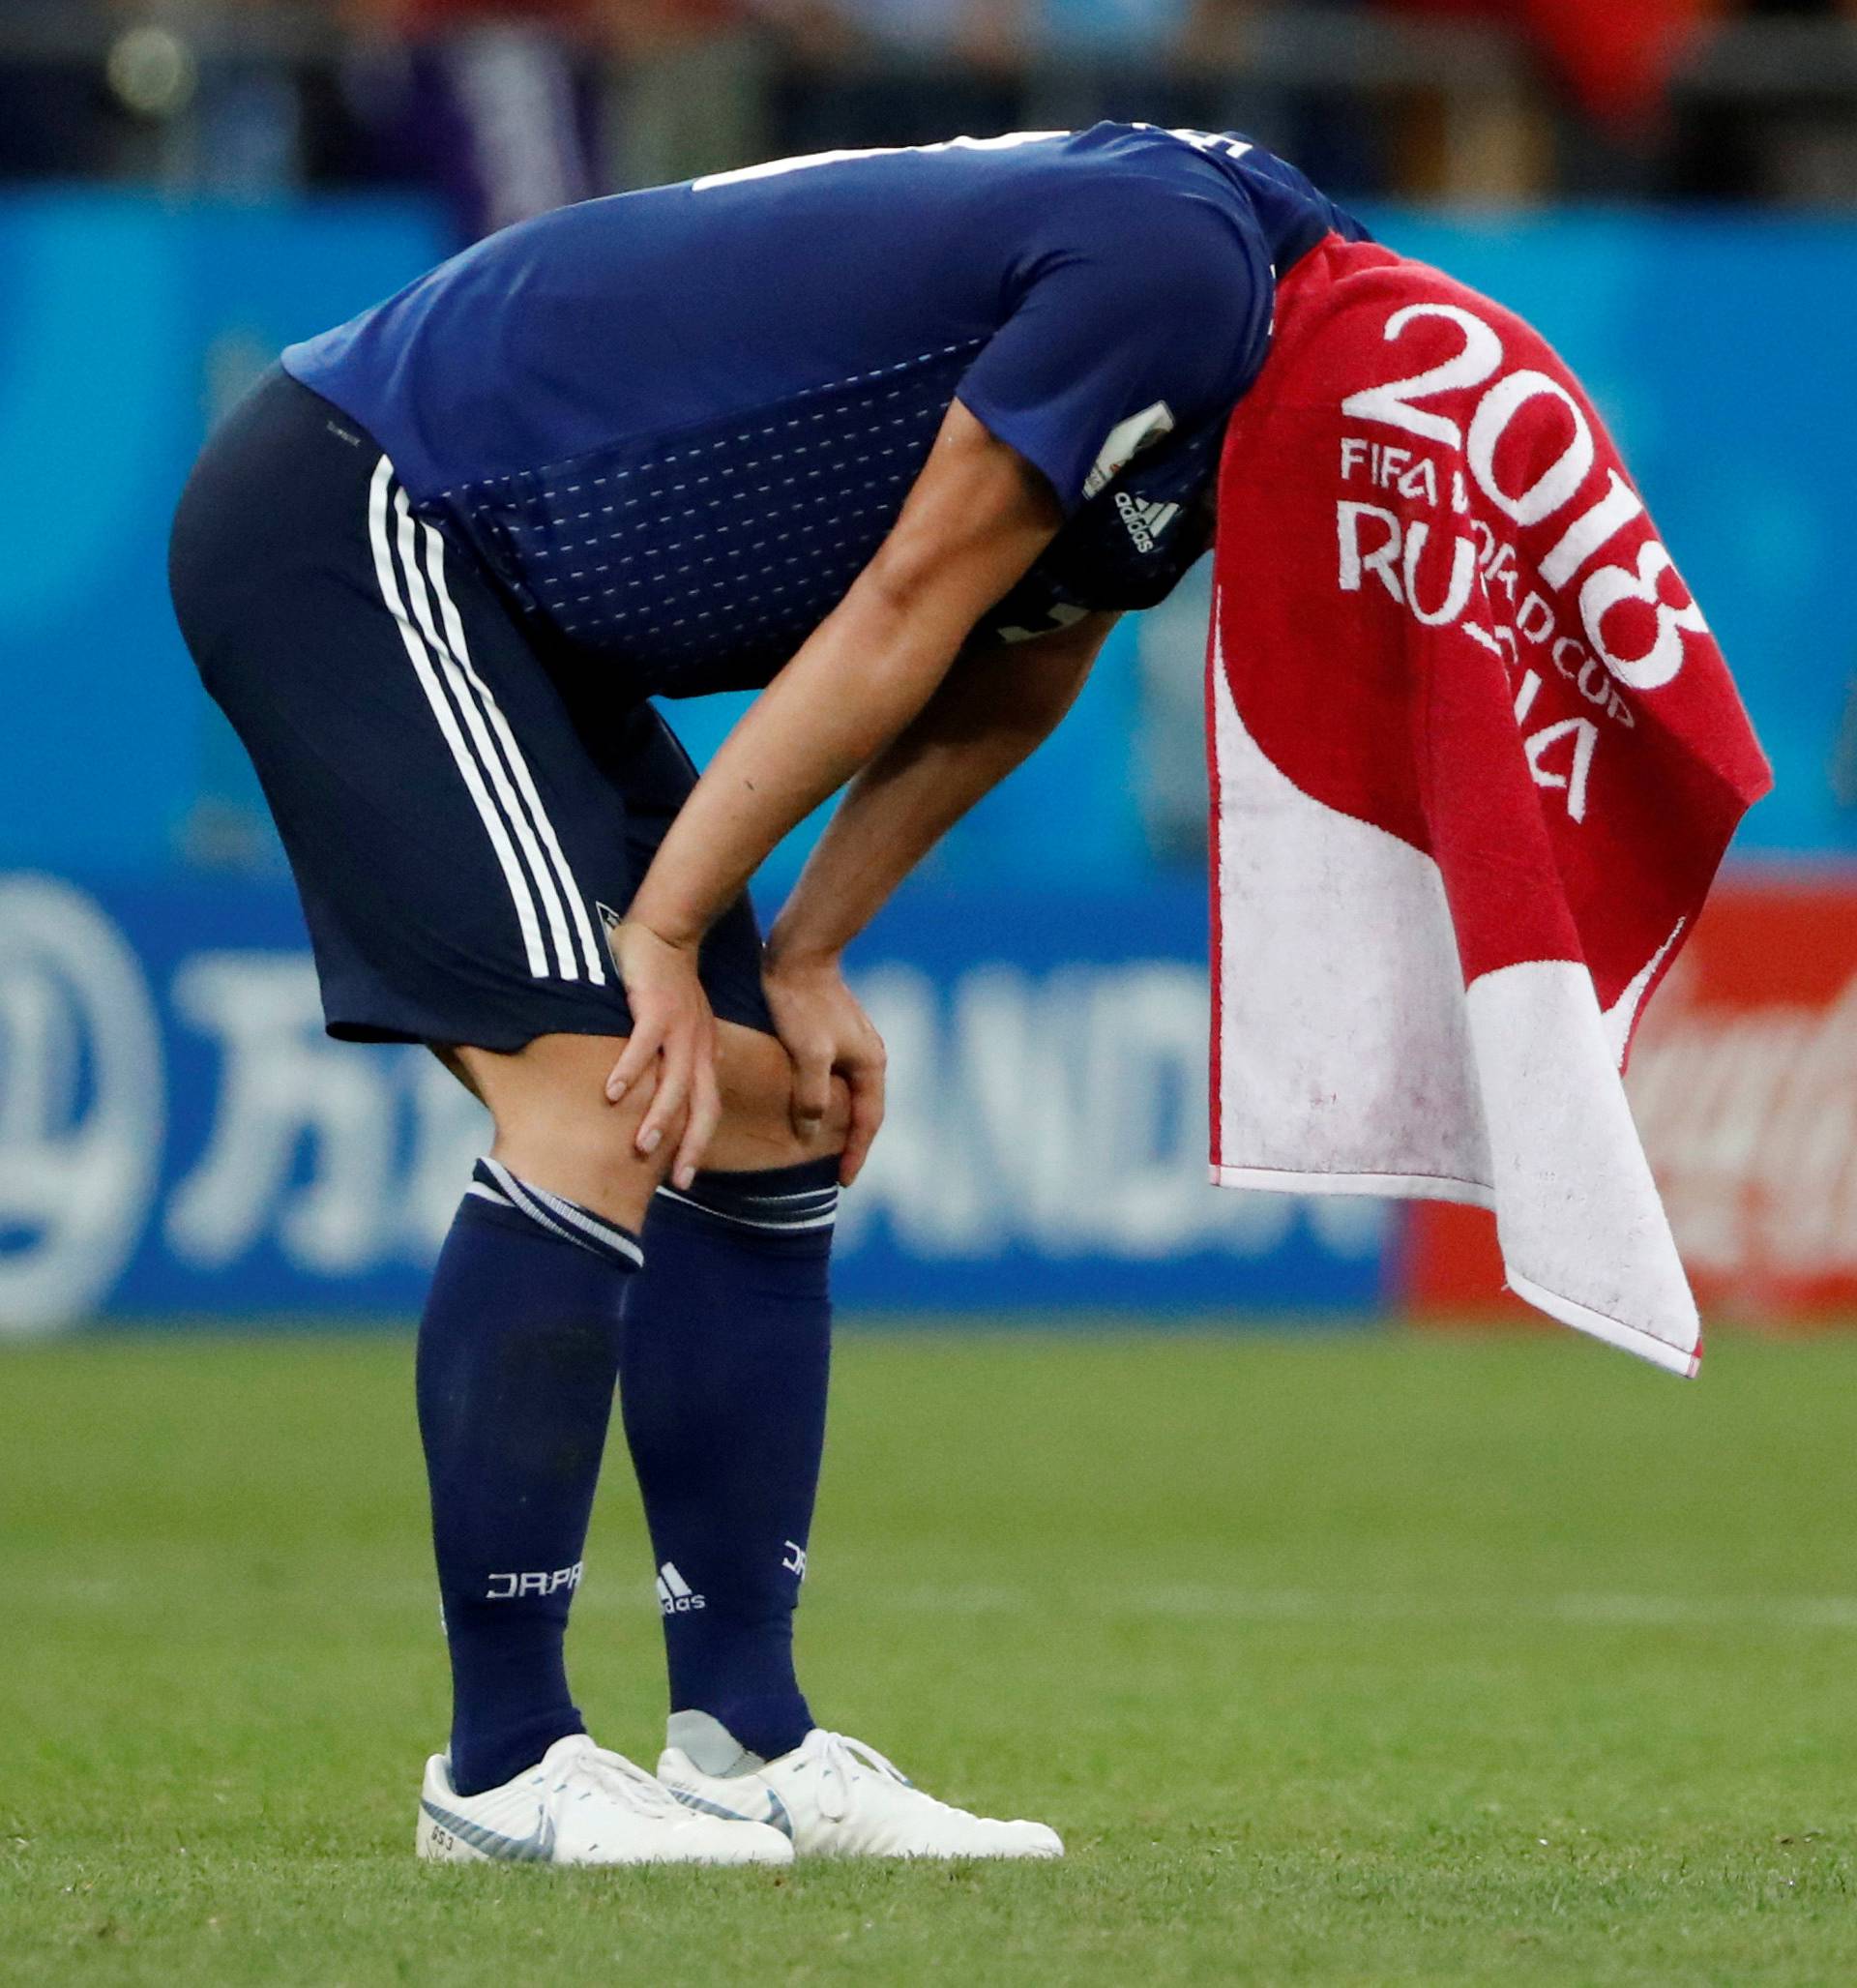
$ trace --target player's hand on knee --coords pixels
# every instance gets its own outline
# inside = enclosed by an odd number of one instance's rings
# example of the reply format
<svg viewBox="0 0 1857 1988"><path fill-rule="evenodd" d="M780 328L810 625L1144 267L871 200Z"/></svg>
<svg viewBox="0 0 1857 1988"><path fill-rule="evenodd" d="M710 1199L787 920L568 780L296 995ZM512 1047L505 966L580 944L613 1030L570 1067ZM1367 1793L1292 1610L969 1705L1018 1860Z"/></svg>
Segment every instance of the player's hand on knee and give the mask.
<svg viewBox="0 0 1857 1988"><path fill-rule="evenodd" d="M612 934L611 946L633 1015L633 1032L606 1083L606 1097L616 1105L658 1061L657 1088L634 1137L638 1152L649 1157L669 1138L677 1138L677 1150L668 1174L677 1187L690 1186L722 1116L714 1017L699 980L695 950L672 945L642 925L627 919Z"/></svg>
<svg viewBox="0 0 1857 1988"><path fill-rule="evenodd" d="M844 980L840 961L836 957L803 963L770 961L764 975L764 987L780 1037L793 1066L792 1116L796 1134L809 1142L818 1138L832 1106L832 1081L835 1075L845 1083L851 1112L840 1168L840 1181L848 1187L861 1170L884 1116L886 1052L880 1036Z"/></svg>

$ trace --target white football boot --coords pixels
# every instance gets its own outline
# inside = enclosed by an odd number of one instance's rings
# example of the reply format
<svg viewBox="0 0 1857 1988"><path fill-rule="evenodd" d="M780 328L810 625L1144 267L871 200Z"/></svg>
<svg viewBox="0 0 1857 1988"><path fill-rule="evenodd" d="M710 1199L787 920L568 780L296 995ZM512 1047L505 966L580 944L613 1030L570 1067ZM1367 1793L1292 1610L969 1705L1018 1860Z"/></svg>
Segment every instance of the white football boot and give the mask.
<svg viewBox="0 0 1857 1988"><path fill-rule="evenodd" d="M940 1801L914 1787L891 1762L858 1740L815 1727L797 1749L771 1761L744 1751L721 1724L706 1713L687 1711L672 1715L658 1780L675 1797L702 1815L769 1824L789 1836L799 1855L919 1858L1049 1858L1064 1854L1056 1832L1039 1823L987 1819Z"/></svg>
<svg viewBox="0 0 1857 1988"><path fill-rule="evenodd" d="M417 1854L432 1861L469 1862L505 1860L561 1865L609 1865L678 1862L786 1864L794 1854L787 1836L765 1825L700 1813L676 1801L644 1770L580 1733L555 1741L538 1765L496 1788L469 1796L454 1791L448 1756L434 1756L427 1763L416 1835Z"/></svg>

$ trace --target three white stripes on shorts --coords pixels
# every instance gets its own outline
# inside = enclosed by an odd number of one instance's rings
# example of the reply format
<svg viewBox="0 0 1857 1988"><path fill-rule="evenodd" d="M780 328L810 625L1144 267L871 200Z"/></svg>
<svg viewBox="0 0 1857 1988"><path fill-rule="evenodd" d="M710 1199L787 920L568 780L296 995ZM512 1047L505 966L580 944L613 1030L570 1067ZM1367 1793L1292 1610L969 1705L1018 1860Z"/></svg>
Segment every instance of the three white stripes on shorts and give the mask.
<svg viewBox="0 0 1857 1988"><path fill-rule="evenodd" d="M431 710L484 825L514 903L531 976L606 983L601 941L507 719L470 659L464 629L446 582L444 539L431 525L414 518L389 460L381 458L370 485L368 527L376 579Z"/></svg>

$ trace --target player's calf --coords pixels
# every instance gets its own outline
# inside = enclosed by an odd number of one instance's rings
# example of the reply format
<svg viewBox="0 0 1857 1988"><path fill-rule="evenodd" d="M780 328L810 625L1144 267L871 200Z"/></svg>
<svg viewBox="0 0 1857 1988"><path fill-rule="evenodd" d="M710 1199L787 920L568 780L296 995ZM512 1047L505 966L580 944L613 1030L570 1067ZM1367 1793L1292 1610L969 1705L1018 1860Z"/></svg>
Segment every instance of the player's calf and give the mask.
<svg viewBox="0 0 1857 1988"><path fill-rule="evenodd" d="M772 1037L724 1026L722 1073L724 1117L707 1167L688 1188L661 1187L644 1229L649 1267L630 1291L620 1390L625 1425L651 1530L669 1667L671 1711L705 1711L755 1754L781 1754L802 1741L812 1721L792 1666L792 1619L805 1573L825 1425L830 1336L829 1257L839 1204L838 1165L849 1110L841 1084L825 1123L810 1138L795 1130L786 1054Z"/></svg>
<svg viewBox="0 0 1857 1988"><path fill-rule="evenodd" d="M764 1033L724 1027L722 1072L728 1110L713 1168L655 1198L666 1159L635 1150L648 1084L614 1106L604 1089L618 1045L609 1037L544 1037L512 1056L458 1051L456 1061L496 1118L496 1141L465 1198L439 1264L419 1345L420 1400L456 1695L449 1785L461 1803L516 1783L549 1746L583 1730L562 1668L562 1639L577 1577L615 1377L653 1534L671 1666L673 1709L699 1708L738 1729L744 1745L772 1757L799 1743L812 1723L791 1669L791 1618L803 1574L824 1427L830 1319L827 1275L845 1099L810 1140L793 1128L785 1053Z"/></svg>
<svg viewBox="0 0 1857 1988"><path fill-rule="evenodd" d="M601 1084L615 1049L611 1039L548 1036L511 1056L462 1050L455 1057L496 1119L496 1142L465 1192L442 1250L422 1321L416 1366L420 1428L427 1469L442 1607L453 1673L454 1702L447 1788L463 1804L514 1783L556 1745L585 1730L567 1684L562 1645L582 1558L619 1365L626 1292L643 1261L642 1217L659 1171L635 1151L634 1137L643 1099L618 1113L605 1105Z"/></svg>

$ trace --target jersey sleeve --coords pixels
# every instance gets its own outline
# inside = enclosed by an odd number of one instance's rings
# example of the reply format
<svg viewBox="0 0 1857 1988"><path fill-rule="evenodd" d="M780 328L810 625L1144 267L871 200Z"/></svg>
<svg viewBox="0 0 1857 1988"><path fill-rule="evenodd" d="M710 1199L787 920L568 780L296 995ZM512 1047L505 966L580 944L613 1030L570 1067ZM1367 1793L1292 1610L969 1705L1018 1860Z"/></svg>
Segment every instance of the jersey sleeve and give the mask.
<svg viewBox="0 0 1857 1988"><path fill-rule="evenodd" d="M1048 480L1068 516L1102 488L1142 449L1167 433L1201 425L1233 405L1260 368L1268 342L1274 284L1269 253L1254 219L1238 206L1135 186L1097 199L1031 258L1011 312L963 377L957 396L988 430L1032 462Z"/></svg>

